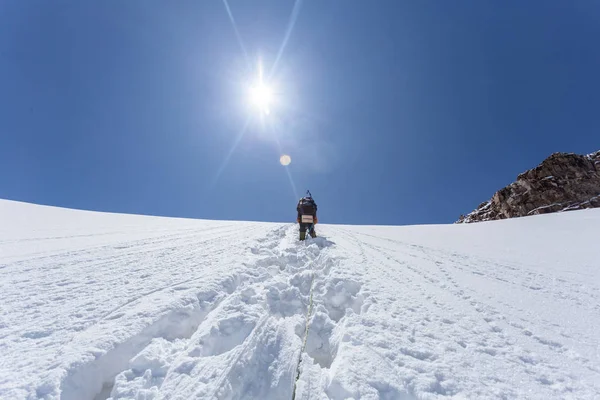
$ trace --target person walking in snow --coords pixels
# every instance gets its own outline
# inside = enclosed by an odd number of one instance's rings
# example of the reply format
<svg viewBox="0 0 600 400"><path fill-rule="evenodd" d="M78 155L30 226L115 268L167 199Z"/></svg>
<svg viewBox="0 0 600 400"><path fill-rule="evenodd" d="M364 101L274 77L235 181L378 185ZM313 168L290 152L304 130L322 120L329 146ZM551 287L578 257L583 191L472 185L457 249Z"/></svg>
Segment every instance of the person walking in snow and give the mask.
<svg viewBox="0 0 600 400"><path fill-rule="evenodd" d="M312 197L311 193L307 189L307 195L299 200L297 207L297 221L299 224L299 229L300 233L299 238L301 241L305 240L307 229L312 239L317 237L314 226L318 222L317 213L317 205Z"/></svg>

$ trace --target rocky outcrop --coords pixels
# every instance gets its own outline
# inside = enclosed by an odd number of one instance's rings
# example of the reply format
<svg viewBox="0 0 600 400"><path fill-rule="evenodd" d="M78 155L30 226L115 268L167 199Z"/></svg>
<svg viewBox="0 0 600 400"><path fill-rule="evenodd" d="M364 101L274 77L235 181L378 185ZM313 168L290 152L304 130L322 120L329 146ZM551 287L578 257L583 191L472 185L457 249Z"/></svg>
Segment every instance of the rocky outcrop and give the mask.
<svg viewBox="0 0 600 400"><path fill-rule="evenodd" d="M474 211L466 215L461 215L457 223L467 223L494 220L563 211L600 207L600 151L587 155L580 155L569 153L554 153L536 167L519 175L514 183L496 192L492 199L479 205Z"/></svg>

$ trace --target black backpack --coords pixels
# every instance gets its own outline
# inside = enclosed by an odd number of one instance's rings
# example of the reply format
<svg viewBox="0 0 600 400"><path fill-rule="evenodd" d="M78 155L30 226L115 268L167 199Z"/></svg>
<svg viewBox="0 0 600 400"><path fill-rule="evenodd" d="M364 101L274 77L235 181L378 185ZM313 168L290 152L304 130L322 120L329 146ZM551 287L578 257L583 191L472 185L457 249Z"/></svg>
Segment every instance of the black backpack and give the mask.
<svg viewBox="0 0 600 400"><path fill-rule="evenodd" d="M298 211L299 210L301 215L313 215L315 214L317 210L317 206L312 197L305 197L300 200L298 207Z"/></svg>

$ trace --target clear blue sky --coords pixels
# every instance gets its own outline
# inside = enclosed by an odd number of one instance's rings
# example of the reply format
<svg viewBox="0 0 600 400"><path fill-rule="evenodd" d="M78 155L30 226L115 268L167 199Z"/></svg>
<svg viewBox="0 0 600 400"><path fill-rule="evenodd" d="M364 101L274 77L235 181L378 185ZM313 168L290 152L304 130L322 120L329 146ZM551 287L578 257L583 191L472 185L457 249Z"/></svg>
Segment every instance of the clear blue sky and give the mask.
<svg viewBox="0 0 600 400"><path fill-rule="evenodd" d="M217 219L294 221L297 197L310 188L319 206L322 223L371 224L447 223L455 220L555 151L587 153L600 149L600 4L596 0L422 1L291 1L228 0L238 35L222 1L165 1L127 0L85 1L5 0L0 3L0 198L94 210ZM248 87L257 80L259 59L275 97L268 116L249 104ZM292 161L288 168L278 164L281 153L290 154Z"/></svg>

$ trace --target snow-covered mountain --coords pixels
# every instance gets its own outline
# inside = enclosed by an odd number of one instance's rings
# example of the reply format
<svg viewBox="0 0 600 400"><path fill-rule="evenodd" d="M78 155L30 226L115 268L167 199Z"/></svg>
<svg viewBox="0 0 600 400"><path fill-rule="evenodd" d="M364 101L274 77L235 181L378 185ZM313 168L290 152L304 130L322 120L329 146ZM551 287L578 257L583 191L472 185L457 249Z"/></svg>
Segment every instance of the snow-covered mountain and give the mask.
<svg viewBox="0 0 600 400"><path fill-rule="evenodd" d="M586 155L579 155L571 153L554 153L536 167L519 175L516 181L495 193L490 200L482 203L473 211L466 215L461 215L457 223L465 223L503 219L525 216L600 207L600 151Z"/></svg>
<svg viewBox="0 0 600 400"><path fill-rule="evenodd" d="M206 221L95 213L0 200L0 399L287 399L450 399L600 399L600 256L599 243L600 209L595 209L476 224L395 227L318 225L319 239L297 242L297 228L291 224Z"/></svg>

